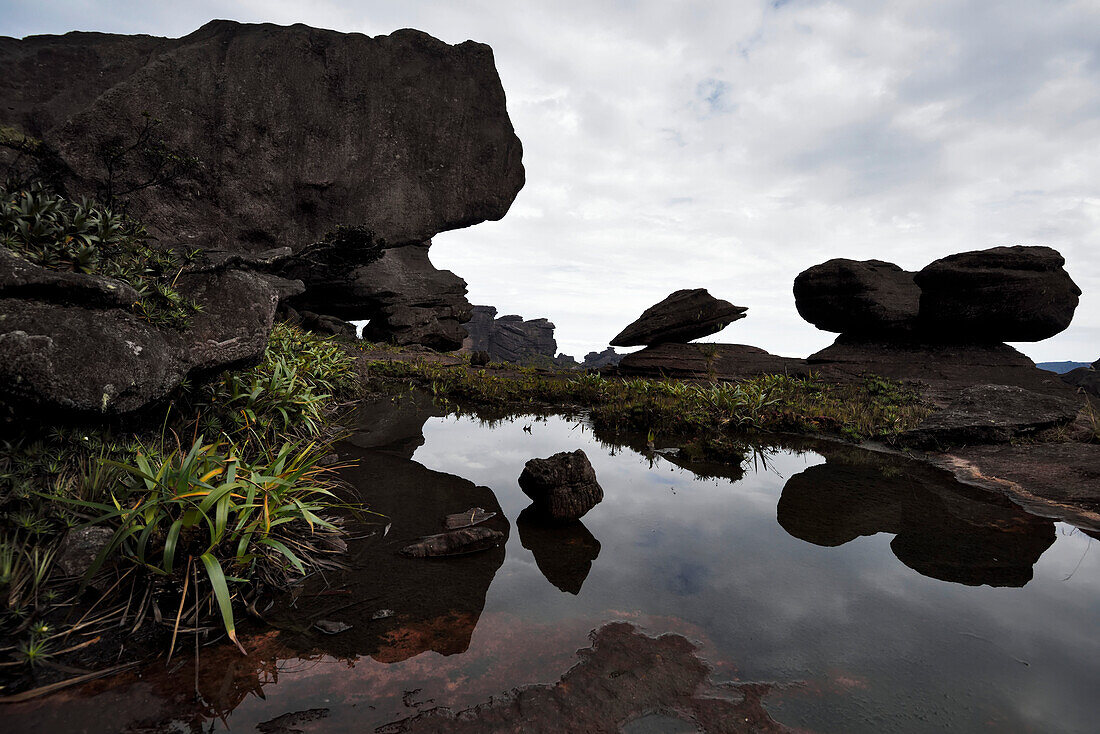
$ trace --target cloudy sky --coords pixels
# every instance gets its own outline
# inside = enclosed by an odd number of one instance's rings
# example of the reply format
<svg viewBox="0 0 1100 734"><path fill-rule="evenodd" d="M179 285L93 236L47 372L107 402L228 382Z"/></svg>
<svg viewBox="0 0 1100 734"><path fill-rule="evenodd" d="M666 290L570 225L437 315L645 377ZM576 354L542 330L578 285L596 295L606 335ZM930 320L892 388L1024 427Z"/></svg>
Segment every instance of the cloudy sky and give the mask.
<svg viewBox="0 0 1100 734"><path fill-rule="evenodd" d="M514 125L524 145L527 183L505 220L437 236L431 259L468 280L471 301L556 322L559 348L576 356L600 348L642 310L677 288L698 287L749 308L748 316L712 339L756 345L786 355L807 355L833 339L799 319L790 289L797 272L831 257L886 259L913 270L949 253L1009 244L1043 244L1059 249L1084 295L1071 328L1049 341L1016 345L1036 360L1093 360L1100 356L1100 8L1096 0L856 0L527 2L502 0L370 2L257 0L233 3L1 0L0 35L59 33L74 29L181 36L213 18L312 25L375 35L413 26L454 44L470 38L492 45Z"/></svg>

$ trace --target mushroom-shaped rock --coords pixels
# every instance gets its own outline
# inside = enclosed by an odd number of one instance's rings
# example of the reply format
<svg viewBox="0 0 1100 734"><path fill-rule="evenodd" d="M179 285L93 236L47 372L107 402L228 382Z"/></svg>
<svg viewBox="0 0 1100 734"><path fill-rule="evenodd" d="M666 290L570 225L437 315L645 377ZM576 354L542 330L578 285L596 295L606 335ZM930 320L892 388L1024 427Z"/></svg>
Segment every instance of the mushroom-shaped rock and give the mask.
<svg viewBox="0 0 1100 734"><path fill-rule="evenodd" d="M734 305L727 301L715 298L705 288L676 291L660 302L645 310L639 318L628 326L609 343L619 347L652 345L674 342L686 342L719 332L733 321L744 318L747 308Z"/></svg>
<svg viewBox="0 0 1100 734"><path fill-rule="evenodd" d="M1013 246L959 253L935 261L916 274L915 280L921 291L918 321L921 329L939 341L995 342L1004 341L1037 341L1051 337L1068 327L1078 303L1081 291L1063 268L1065 258L1049 247Z"/></svg>
<svg viewBox="0 0 1100 734"><path fill-rule="evenodd" d="M544 514L559 520L572 520L579 519L603 499L603 491L596 478L595 472L585 453L579 449L572 452L561 452L544 459L537 458L529 460L519 478L521 488Z"/></svg>
<svg viewBox="0 0 1100 734"><path fill-rule="evenodd" d="M821 330L840 333L873 334L908 331L916 320L920 299L920 290L914 281L914 273L906 271L892 263L876 260L860 261L838 258L814 266L800 273L793 282L796 307L801 317Z"/></svg>

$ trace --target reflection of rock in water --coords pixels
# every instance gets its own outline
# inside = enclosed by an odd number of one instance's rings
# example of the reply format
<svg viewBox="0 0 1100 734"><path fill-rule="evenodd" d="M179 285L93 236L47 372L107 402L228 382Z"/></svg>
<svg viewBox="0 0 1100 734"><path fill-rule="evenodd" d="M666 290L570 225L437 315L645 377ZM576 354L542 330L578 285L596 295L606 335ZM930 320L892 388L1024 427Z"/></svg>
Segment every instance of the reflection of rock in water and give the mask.
<svg viewBox="0 0 1100 734"><path fill-rule="evenodd" d="M346 439L347 443L359 448L386 451L411 459L416 449L424 444L423 427L428 417L441 416L446 413L435 405L430 395L421 390L391 395L372 395L363 400L357 409L357 417L353 433Z"/></svg>
<svg viewBox="0 0 1100 734"><path fill-rule="evenodd" d="M546 518L533 503L522 511L516 521L516 525L522 546L533 553L538 568L550 583L563 592L578 594L591 569L592 563L598 556L601 549L600 543L580 520L564 522Z"/></svg>
<svg viewBox="0 0 1100 734"><path fill-rule="evenodd" d="M791 730L771 718L762 702L773 686L761 683L731 683L716 685L709 680L710 669L696 654L695 646L680 635L668 634L655 638L645 636L628 623L612 623L593 633L592 647L578 651L581 661L553 685L536 685L514 690L478 706L455 713L441 707L375 730L384 734L410 734L422 732L617 732L629 721L645 725L661 713L666 722L684 725L674 731L692 731L692 724L707 732L787 732Z"/></svg>
<svg viewBox="0 0 1100 734"><path fill-rule="evenodd" d="M341 460L354 460L354 466L340 473L360 494L367 507L385 516L376 520L376 524L350 528L348 570L311 584L290 607L280 609L273 619L280 628L305 633L317 618L350 625L352 629L330 636L311 634L302 646L319 648L334 657L370 656L382 662L398 662L430 650L446 655L465 652L484 605L486 592L504 557L509 525L492 490L456 476L430 470L408 458L423 441L422 426L435 411L422 394L413 393L366 407L360 430L341 446ZM475 554L439 559L400 556L400 550L423 537L443 532L445 516L478 507L496 515L477 527L491 529L504 534L499 546ZM374 612L393 609L394 615L372 620ZM383 536L381 529L388 524L390 530ZM373 532L373 537L354 538Z"/></svg>
<svg viewBox="0 0 1100 734"><path fill-rule="evenodd" d="M928 577L969 585L1022 586L1031 580L1033 565L1056 538L1053 523L1025 513L1007 499L959 484L944 473L913 463L899 464L873 460L866 464L828 463L812 467L790 478L777 505L778 523L792 536L822 546L839 546L861 536L884 532L897 534L890 547L902 563Z"/></svg>

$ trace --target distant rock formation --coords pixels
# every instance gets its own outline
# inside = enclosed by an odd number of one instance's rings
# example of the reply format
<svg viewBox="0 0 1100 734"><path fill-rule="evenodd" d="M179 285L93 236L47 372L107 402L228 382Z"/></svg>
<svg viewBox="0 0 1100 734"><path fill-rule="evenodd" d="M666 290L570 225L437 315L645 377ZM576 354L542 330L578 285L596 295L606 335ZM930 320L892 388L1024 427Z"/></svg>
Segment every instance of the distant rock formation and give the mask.
<svg viewBox="0 0 1100 734"><path fill-rule="evenodd" d="M1100 359L1088 366L1075 368L1061 375L1062 380L1068 384L1078 388L1083 391L1095 396L1100 396Z"/></svg>
<svg viewBox="0 0 1100 734"><path fill-rule="evenodd" d="M674 292L660 302L645 310L639 318L624 329L610 342L612 346L649 346L666 343L685 343L720 331L733 321L743 318L747 309L713 297L706 289L687 289Z"/></svg>
<svg viewBox="0 0 1100 734"><path fill-rule="evenodd" d="M490 47L470 41L452 46L416 30L404 30L375 38L306 27L214 21L180 39L85 33L0 40L2 139L26 142L0 147L0 165L29 170L76 195L125 196L129 208L162 243L247 254L287 246L300 261L282 266L306 284L297 307L346 319L370 319L377 337L457 349L469 307L461 279L433 269L425 253L433 234L503 217L524 182L521 145L512 128ZM368 235L350 243L329 237L342 224L359 225Z"/></svg>
<svg viewBox="0 0 1100 734"><path fill-rule="evenodd" d="M795 305L802 317L822 330L841 333L850 338L904 340L945 344L993 344L1006 341L1041 341L1062 331L1069 326L1081 292L1064 269L1064 258L1048 247L1013 246L961 253L936 260L917 273L907 272L890 262L835 259L812 267L797 276L794 283Z"/></svg>
<svg viewBox="0 0 1100 734"><path fill-rule="evenodd" d="M583 361L580 366L585 369L596 369L616 365L621 361L624 355L616 353L614 347L609 347L601 352L592 351L586 354Z"/></svg>
<svg viewBox="0 0 1100 734"><path fill-rule="evenodd" d="M794 290L797 309L806 320L824 330L841 332L834 344L808 357L812 369L837 377L870 372L899 379L917 379L959 386L985 384L1012 385L1039 392L1058 393L1065 391L1051 373L1037 369L1030 359L1002 342L1044 340L1068 327L1081 293L1064 268L1064 258L1048 247L1013 246L961 253L934 261L919 272L911 274L888 262L832 260L804 271L795 279Z"/></svg>
<svg viewBox="0 0 1100 734"><path fill-rule="evenodd" d="M471 310L471 317L465 327L469 337L463 342L463 351L471 352L486 351L492 361L547 366L554 364L557 344L554 338L555 324L544 318L525 320L520 315L507 315L496 318L497 308L490 306L474 305Z"/></svg>

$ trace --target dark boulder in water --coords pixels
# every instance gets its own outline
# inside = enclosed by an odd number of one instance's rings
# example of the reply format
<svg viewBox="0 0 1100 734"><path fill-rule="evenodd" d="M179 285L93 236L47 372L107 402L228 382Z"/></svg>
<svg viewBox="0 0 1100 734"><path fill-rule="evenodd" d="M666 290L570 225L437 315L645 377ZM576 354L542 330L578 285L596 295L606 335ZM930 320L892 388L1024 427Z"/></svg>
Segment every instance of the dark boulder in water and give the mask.
<svg viewBox="0 0 1100 734"><path fill-rule="evenodd" d="M673 342L688 342L720 331L733 321L743 318L748 308L736 306L727 301L715 298L705 289L687 289L674 292L660 302L646 309L638 319L629 325L609 343L613 346L622 347L652 345Z"/></svg>
<svg viewBox="0 0 1100 734"><path fill-rule="evenodd" d="M572 452L561 452L545 459L537 458L527 461L519 479L520 487L535 503L541 512L557 520L577 520L603 499L603 491L596 478L595 472L584 451L579 449Z"/></svg>

